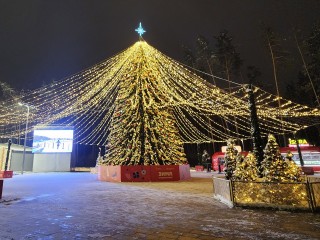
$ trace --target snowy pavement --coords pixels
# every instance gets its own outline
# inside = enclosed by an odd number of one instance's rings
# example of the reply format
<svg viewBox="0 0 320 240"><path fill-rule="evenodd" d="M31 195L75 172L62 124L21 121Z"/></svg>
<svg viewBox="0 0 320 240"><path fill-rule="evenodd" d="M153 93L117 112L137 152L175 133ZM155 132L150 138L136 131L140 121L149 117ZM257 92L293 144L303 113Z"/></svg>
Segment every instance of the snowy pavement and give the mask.
<svg viewBox="0 0 320 240"><path fill-rule="evenodd" d="M123 239L183 239L187 240L196 239L286 239L290 240L297 239L320 239L320 214L304 213L295 213L283 211L257 210L252 210L237 208L232 209L213 199L211 173L204 173L192 172L192 179L188 181L176 182L144 183L120 183L98 182L97 175L86 173L30 173L22 175L16 175L11 179L5 180L3 198L0 202L0 239Z"/></svg>

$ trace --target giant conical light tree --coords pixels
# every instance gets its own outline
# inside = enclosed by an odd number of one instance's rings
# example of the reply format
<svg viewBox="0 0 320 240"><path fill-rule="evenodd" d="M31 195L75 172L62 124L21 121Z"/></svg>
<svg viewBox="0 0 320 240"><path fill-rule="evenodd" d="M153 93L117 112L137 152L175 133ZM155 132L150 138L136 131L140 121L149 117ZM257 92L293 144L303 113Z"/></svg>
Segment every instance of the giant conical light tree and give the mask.
<svg viewBox="0 0 320 240"><path fill-rule="evenodd" d="M154 66L154 62L150 60L148 55L150 50L145 42L140 41L133 46L134 53L134 60L128 63L128 70L119 83L119 89L117 97L115 101L115 110L111 122L110 133L108 137L108 151L106 155L106 163L114 165L150 165L181 164L186 163L186 159L183 149L183 143L179 134L171 105L163 108L163 104L170 101L162 86L162 79L160 70Z"/></svg>

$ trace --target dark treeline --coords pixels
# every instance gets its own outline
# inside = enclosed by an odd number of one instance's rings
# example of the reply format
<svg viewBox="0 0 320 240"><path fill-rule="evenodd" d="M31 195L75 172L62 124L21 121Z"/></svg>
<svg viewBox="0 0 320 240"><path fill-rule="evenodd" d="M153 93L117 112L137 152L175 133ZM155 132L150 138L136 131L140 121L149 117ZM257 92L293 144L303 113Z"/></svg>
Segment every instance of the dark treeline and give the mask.
<svg viewBox="0 0 320 240"><path fill-rule="evenodd" d="M230 82L235 82L239 84L251 83L273 94L278 95L298 103L307 105L311 107L320 107L319 98L320 92L320 22L316 22L312 27L311 32L306 33L298 29L292 29L292 36L282 36L273 30L273 28L262 23L261 26L261 41L265 47L265 52L270 60L270 69L272 69L272 73L262 72L261 68L254 64L245 62L238 51L234 36L225 29L216 35L209 37L199 35L195 40L194 46L182 46L184 61L190 67L217 77L225 79L225 81L197 72L202 77L206 79L211 83L219 87L227 89L231 87ZM287 68L296 68L300 68L297 75L293 80L291 76L286 76ZM272 74L273 78L272 82L268 77ZM288 44L289 38L292 43Z"/></svg>

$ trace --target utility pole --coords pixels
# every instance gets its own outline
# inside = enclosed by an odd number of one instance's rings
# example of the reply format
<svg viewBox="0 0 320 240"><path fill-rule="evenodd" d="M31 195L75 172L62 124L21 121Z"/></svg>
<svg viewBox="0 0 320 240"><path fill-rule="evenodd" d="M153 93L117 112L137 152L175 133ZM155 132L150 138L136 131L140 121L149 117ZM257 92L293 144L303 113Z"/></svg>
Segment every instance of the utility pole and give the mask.
<svg viewBox="0 0 320 240"><path fill-rule="evenodd" d="M253 91L252 86L252 84L248 84L247 86L246 84L246 92L248 95L248 104L250 112L251 133L251 135L253 143L253 152L257 159L257 166L260 173L261 175L261 163L263 160L263 152L262 141L259 124L256 108L255 100Z"/></svg>
<svg viewBox="0 0 320 240"><path fill-rule="evenodd" d="M296 133L294 133L294 138L296 142L297 149L300 162L301 167L305 166L304 165L304 160L303 160L301 151L298 139L296 135Z"/></svg>
<svg viewBox="0 0 320 240"><path fill-rule="evenodd" d="M4 171L7 171L8 169L8 165L10 153L11 143L12 145L12 141L10 138L8 141L8 147L6 159Z"/></svg>
<svg viewBox="0 0 320 240"><path fill-rule="evenodd" d="M23 106L27 108L26 121L24 141L23 156L22 166L21 173L22 175L24 172L25 159L26 155L26 143L27 139L28 123L30 110L30 106L26 104L22 103L19 103L20 106Z"/></svg>

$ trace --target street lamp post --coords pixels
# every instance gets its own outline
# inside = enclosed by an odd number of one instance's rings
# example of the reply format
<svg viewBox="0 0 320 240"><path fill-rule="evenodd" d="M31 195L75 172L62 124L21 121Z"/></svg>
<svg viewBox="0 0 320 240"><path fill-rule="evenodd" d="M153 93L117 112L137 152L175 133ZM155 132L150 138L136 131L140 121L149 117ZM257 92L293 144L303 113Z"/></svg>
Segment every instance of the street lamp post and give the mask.
<svg viewBox="0 0 320 240"><path fill-rule="evenodd" d="M24 171L25 157L26 153L26 149L27 133L28 126L29 114L29 107L30 109L29 105L21 103L19 103L20 106L24 106L27 107L26 125L25 132L24 144L23 157L22 166L21 173L22 175Z"/></svg>

